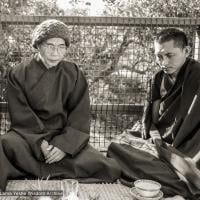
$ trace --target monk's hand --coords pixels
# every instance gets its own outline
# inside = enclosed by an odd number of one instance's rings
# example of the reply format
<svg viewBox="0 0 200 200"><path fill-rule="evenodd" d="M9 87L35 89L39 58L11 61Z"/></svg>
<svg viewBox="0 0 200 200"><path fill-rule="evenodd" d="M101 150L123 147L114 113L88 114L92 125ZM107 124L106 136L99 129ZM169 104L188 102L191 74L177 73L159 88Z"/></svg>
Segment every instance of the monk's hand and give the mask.
<svg viewBox="0 0 200 200"><path fill-rule="evenodd" d="M54 146L49 152L47 156L46 157L46 163L51 164L57 162L58 162L64 158L66 154L66 153L61 150L58 148Z"/></svg>
<svg viewBox="0 0 200 200"><path fill-rule="evenodd" d="M45 158L46 158L49 153L48 147L49 149L49 143L45 140L43 140L41 144L41 150Z"/></svg>
<svg viewBox="0 0 200 200"><path fill-rule="evenodd" d="M145 131L143 129L141 132L141 138L145 140L149 138L148 137Z"/></svg>
<svg viewBox="0 0 200 200"><path fill-rule="evenodd" d="M154 131L150 131L150 135L152 140L154 144L156 144L160 146L162 146L162 139L160 135L159 131L155 130Z"/></svg>

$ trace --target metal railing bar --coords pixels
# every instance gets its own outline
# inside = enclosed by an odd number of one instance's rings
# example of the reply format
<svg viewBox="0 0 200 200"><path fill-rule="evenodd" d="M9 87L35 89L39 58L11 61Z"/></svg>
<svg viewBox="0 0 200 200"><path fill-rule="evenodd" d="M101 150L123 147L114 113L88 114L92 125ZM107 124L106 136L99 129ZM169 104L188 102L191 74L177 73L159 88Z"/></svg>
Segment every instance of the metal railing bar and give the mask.
<svg viewBox="0 0 200 200"><path fill-rule="evenodd" d="M61 20L62 21L69 25L85 25L106 26L149 26L147 25L154 26L162 26L160 27L172 25L183 26L195 26L200 25L200 18L180 18L176 17L160 18L148 18L126 17L94 17L72 16L35 16L19 15L15 16L11 15L1 14L0 17L0 23L10 24L15 25L15 24L20 25L34 25L38 24L43 21L43 20L52 18Z"/></svg>

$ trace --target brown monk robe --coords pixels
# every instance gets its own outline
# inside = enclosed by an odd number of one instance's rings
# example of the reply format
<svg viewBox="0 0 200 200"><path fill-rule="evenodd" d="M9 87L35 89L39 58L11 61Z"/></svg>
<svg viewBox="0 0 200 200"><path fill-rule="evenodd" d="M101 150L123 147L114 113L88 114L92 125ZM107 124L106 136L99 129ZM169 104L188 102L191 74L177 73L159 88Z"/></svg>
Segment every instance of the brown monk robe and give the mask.
<svg viewBox="0 0 200 200"><path fill-rule="evenodd" d="M155 139L155 144L151 144L144 140L144 146L137 147L137 145L133 145L112 143L108 151L108 156L116 159L122 168L122 182L131 186L134 180L145 178L146 179L152 179L160 182L162 186L162 190L166 196L178 195L191 199L200 199L200 64L191 59L187 59L177 76L176 82L172 85L168 75L162 71L161 71L156 74L152 80L149 94L148 104L144 113L144 122L146 134L150 137L150 131L156 127L160 133L162 143L158 144ZM152 112L156 113L153 109L158 106L153 106L154 102L158 103L157 99L160 99L159 111L159 115L153 117ZM160 96L160 92L163 88L166 90L163 97Z"/></svg>
<svg viewBox="0 0 200 200"><path fill-rule="evenodd" d="M61 61L57 66L47 69L37 54L33 59L13 68L8 75L8 93L9 111L11 119L11 127L9 132L1 137L2 145L0 152L1 156L0 161L0 188L5 189L7 179L26 177L33 177L45 178L49 176L52 178L75 178L81 181L88 182L112 182L119 178L121 172L117 162L102 155L96 150L88 144L89 139L90 115L88 87L86 80L78 67L73 63ZM45 139L50 144L62 150L66 155L61 161L50 164L45 163L45 159L41 149L41 142Z"/></svg>

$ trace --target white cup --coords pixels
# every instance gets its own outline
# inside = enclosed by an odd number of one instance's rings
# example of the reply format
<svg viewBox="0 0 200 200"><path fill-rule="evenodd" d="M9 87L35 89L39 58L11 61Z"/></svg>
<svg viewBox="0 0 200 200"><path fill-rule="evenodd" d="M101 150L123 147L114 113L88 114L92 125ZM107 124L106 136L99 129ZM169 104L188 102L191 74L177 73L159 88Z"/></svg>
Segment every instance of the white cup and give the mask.
<svg viewBox="0 0 200 200"><path fill-rule="evenodd" d="M74 179L66 179L62 180L62 186L63 196L62 200L67 200L71 198L69 197L77 197L78 193L78 189L79 185L78 181Z"/></svg>

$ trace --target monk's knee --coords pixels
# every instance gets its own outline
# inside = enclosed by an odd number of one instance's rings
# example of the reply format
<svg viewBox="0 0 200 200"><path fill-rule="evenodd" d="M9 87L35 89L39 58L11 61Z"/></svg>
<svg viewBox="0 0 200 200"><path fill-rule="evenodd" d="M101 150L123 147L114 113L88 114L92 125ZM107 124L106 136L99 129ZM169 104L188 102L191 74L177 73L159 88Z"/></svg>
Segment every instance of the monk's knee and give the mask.
<svg viewBox="0 0 200 200"><path fill-rule="evenodd" d="M3 135L1 141L2 139L2 146L4 150L4 152L8 155L12 154L12 155L16 152L20 152L20 151L25 149L26 147L26 143L23 138L20 138L22 137L12 132L8 132L10 133L7 133Z"/></svg>

